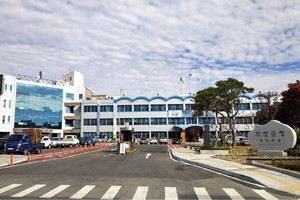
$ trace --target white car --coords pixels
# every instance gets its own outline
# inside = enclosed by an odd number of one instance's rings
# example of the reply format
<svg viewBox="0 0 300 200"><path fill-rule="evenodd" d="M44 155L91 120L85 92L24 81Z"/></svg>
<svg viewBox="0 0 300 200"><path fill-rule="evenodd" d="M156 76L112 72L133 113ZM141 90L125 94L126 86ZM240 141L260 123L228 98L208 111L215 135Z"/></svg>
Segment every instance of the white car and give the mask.
<svg viewBox="0 0 300 200"><path fill-rule="evenodd" d="M45 148L49 148L50 150L51 146L51 141L49 137L48 136L44 136L41 140L42 141L40 142L45 144Z"/></svg>
<svg viewBox="0 0 300 200"><path fill-rule="evenodd" d="M62 139L59 137L53 137L51 138L50 139L52 148L53 147L57 147L58 141Z"/></svg>
<svg viewBox="0 0 300 200"><path fill-rule="evenodd" d="M156 138L152 138L149 140L149 144L158 144L158 140Z"/></svg>

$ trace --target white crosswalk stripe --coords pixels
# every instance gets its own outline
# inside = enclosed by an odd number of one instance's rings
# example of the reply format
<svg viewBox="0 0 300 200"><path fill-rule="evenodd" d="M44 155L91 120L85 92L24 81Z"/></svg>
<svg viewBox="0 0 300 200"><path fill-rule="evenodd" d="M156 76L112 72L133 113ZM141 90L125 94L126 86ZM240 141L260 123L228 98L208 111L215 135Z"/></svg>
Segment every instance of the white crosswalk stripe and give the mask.
<svg viewBox="0 0 300 200"><path fill-rule="evenodd" d="M278 200L278 199L264 190L252 190L255 192L265 199L272 200Z"/></svg>
<svg viewBox="0 0 300 200"><path fill-rule="evenodd" d="M177 191L176 187L165 187L165 200L178 200Z"/></svg>
<svg viewBox="0 0 300 200"><path fill-rule="evenodd" d="M108 190L102 197L101 199L113 199L118 192L120 190L121 186L111 186Z"/></svg>
<svg viewBox="0 0 300 200"><path fill-rule="evenodd" d="M0 189L0 194L15 188L21 185L22 184L12 184L10 185Z"/></svg>
<svg viewBox="0 0 300 200"><path fill-rule="evenodd" d="M72 199L82 199L92 191L97 185L86 185L81 188L73 193L69 194L71 190L65 190L72 185L58 185L56 188L51 187L51 190L46 191L42 196L40 191L38 193L40 197L36 198L54 198L58 196L60 197ZM5 187L0 188L0 194L10 193L12 198L20 197L24 197L30 194L30 197L35 196L33 192L37 191L42 188L45 187L43 190L47 189L45 184L37 184L27 188L22 188L23 184L11 184ZM119 191L123 186L112 185L103 195L101 199L113 199L122 197L122 192L125 192L127 196L129 194L124 190ZM135 191L132 197L126 197L135 200L146 200L148 194L150 188L147 186L138 186ZM203 200L210 200L212 199L209 193L205 187L193 187L195 198ZM178 200L178 193L176 187L164 187L164 197L161 197L161 199L172 200ZM277 198L263 189L252 189L253 196L257 199L258 198L277 200L279 199ZM222 188L224 195L228 196L228 198L235 200L242 200L246 199L233 188ZM13 189L20 192L12 195L12 191ZM100 193L98 197L91 197L100 199L99 198L101 195ZM97 194L94 190L93 195ZM249 193L246 197L249 198ZM148 198L150 198L151 194Z"/></svg>
<svg viewBox="0 0 300 200"><path fill-rule="evenodd" d="M37 184L33 186L14 195L10 197L23 197L41 188L45 186L45 184Z"/></svg>
<svg viewBox="0 0 300 200"><path fill-rule="evenodd" d="M70 186L71 185L61 185L48 192L40 197L41 198L50 198L54 196L60 192L64 190Z"/></svg>
<svg viewBox="0 0 300 200"><path fill-rule="evenodd" d="M194 190L196 194L198 199L205 200L211 200L211 198L208 193L204 187L194 187Z"/></svg>
<svg viewBox="0 0 300 200"><path fill-rule="evenodd" d="M244 200L244 199L236 190L229 188L223 188L223 189L228 195L232 200Z"/></svg>
<svg viewBox="0 0 300 200"><path fill-rule="evenodd" d="M71 195L70 199L81 199L92 190L95 186L96 185L87 185L85 186L72 196Z"/></svg>
<svg viewBox="0 0 300 200"><path fill-rule="evenodd" d="M133 200L142 200L146 199L147 194L148 190L148 187L143 187L139 186L137 189L133 198Z"/></svg>

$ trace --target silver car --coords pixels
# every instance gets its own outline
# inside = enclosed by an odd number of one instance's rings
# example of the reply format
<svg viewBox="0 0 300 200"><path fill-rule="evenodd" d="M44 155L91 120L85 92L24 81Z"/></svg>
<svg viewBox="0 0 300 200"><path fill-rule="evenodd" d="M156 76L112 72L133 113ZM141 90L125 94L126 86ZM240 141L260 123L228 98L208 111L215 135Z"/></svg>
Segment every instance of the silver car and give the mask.
<svg viewBox="0 0 300 200"><path fill-rule="evenodd" d="M167 144L168 142L167 138L163 136L159 138L159 144L163 144L161 143Z"/></svg>
<svg viewBox="0 0 300 200"><path fill-rule="evenodd" d="M150 144L158 144L158 140L155 138L151 138L149 141Z"/></svg>

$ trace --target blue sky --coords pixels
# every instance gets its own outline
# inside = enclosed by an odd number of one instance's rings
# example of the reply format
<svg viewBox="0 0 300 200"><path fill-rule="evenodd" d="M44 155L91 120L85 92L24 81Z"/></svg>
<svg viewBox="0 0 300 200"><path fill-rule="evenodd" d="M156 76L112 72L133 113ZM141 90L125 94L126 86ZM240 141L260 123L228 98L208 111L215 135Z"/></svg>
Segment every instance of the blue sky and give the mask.
<svg viewBox="0 0 300 200"><path fill-rule="evenodd" d="M37 76L39 71L43 71L43 78L50 79L58 79L71 70L80 71L85 77L85 85L96 94L106 94L110 96L118 96L121 89L126 89L127 95L133 97L141 95L149 97L156 95L168 96L192 93L208 87L215 86L215 82L232 77L244 82L246 87L255 87L255 93L273 91L281 92L288 89L287 85L300 79L300 1L285 0L257 1L224 0L146 1L126 0L120 1L90 0L80 1L70 0L32 1L0 0L1 17L0 30L0 73L7 74L19 74L31 76ZM180 76L185 81L180 83ZM202 81L197 81L198 76Z"/></svg>

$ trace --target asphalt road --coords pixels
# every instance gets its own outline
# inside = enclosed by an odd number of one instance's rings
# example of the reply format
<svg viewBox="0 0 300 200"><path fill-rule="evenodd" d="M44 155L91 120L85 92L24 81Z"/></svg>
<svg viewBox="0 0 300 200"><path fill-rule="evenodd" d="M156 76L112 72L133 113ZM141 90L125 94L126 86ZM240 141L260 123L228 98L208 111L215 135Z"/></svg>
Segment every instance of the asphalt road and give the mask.
<svg viewBox="0 0 300 200"><path fill-rule="evenodd" d="M60 199L79 198L90 199L131 199L136 198L141 200L144 196L148 199L198 199L195 190L199 190L204 196L200 199L204 199L207 191L207 198L216 199L230 199L237 192L245 199L263 199L255 191L262 190L257 186L247 184L200 168L175 161L170 157L167 145L139 145L136 152L129 155L119 155L113 150L117 147L112 147L98 151L57 159L48 159L44 161L32 162L30 164L18 165L8 168L0 169L0 199L10 199L21 198L28 199L47 198ZM264 188L266 191L279 199L290 199L286 195L274 190Z"/></svg>

